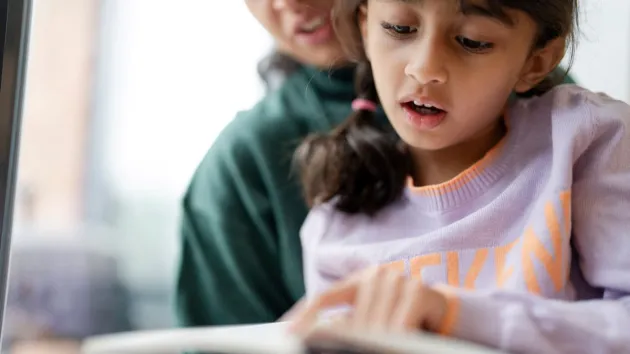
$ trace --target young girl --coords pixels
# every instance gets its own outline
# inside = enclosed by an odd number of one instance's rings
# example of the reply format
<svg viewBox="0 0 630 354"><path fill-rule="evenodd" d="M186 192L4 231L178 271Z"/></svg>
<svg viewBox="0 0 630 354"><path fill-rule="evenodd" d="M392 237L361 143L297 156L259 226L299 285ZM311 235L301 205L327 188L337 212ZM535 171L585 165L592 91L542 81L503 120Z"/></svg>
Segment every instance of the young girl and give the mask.
<svg viewBox="0 0 630 354"><path fill-rule="evenodd" d="M314 206L301 230L308 301L291 316L298 331L312 326L320 312L343 304L353 308L344 325L395 330L423 329L515 352L546 353L616 353L630 350L630 136L630 106L569 84L553 88L546 76L559 64L572 40L577 9L577 0L366 0L338 0L336 11L339 34L359 62L355 111L334 133L310 137L298 152L307 199ZM380 102L397 134L391 134L375 125L372 113Z"/></svg>

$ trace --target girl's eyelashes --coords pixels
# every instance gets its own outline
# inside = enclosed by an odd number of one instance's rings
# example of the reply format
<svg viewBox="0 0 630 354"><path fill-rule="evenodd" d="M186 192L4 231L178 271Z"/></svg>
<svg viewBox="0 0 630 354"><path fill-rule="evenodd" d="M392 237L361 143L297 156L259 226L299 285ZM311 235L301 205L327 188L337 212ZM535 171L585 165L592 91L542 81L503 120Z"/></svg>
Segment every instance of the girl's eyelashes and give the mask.
<svg viewBox="0 0 630 354"><path fill-rule="evenodd" d="M466 50L472 53L484 53L490 50L494 47L493 43L481 41L472 40L463 36L457 36L456 39L459 44Z"/></svg>
<svg viewBox="0 0 630 354"><path fill-rule="evenodd" d="M489 42L474 40L460 35L455 37L455 39L460 46L467 51L473 53L484 53L490 50L494 47L494 44ZM387 34L397 39L406 39L413 35L418 31L417 27L405 25L399 25L386 22L381 22L381 26Z"/></svg>
<svg viewBox="0 0 630 354"><path fill-rule="evenodd" d="M412 26L398 25L385 22L381 22L381 26L385 31L388 34L396 38L404 38L409 36L417 32L417 28Z"/></svg>

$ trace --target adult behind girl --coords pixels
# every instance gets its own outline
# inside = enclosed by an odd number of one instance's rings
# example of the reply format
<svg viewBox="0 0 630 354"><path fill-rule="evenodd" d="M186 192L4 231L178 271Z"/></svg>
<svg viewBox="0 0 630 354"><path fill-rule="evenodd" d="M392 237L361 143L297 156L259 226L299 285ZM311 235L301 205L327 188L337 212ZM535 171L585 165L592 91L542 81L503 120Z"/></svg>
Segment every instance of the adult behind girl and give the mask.
<svg viewBox="0 0 630 354"><path fill-rule="evenodd" d="M571 45L578 8L575 0L522 1L492 0L423 0L340 0L336 6L340 35L360 64L358 109L335 132L310 136L298 152L306 195L313 208L301 230L307 293L312 300L295 309L291 316L297 331L311 328L321 311L340 305L351 305L352 311L337 324L362 328L432 331L519 353L618 353L630 349L630 239L627 231L630 218L630 107L624 103L573 85L553 87L547 79ZM373 124L372 110L380 102L397 134L391 135Z"/></svg>
<svg viewBox="0 0 630 354"><path fill-rule="evenodd" d="M182 251L177 283L176 301L179 323L184 326L200 326L268 322L274 322L304 294L299 230L308 211L296 177L291 174L291 158L296 146L308 133L327 131L342 121L351 111L351 103L356 94L353 85L354 72L333 33L330 17L333 0L247 0L246 4L251 12L271 34L276 42L277 52L261 64L261 74L272 87L266 96L252 109L239 113L215 141L197 170L183 201L181 236Z"/></svg>

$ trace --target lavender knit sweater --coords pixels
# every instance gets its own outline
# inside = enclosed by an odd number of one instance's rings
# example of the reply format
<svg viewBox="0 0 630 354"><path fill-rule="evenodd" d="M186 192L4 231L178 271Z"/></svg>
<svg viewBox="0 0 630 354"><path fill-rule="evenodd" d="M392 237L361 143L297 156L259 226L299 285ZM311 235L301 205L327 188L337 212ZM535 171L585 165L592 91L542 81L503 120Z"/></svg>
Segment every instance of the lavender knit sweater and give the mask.
<svg viewBox="0 0 630 354"><path fill-rule="evenodd" d="M403 199L372 218L362 215L350 216L334 210L331 204L320 205L311 211L302 229L305 275L309 297L323 290L333 282L374 264L393 267L429 284L446 284L452 291L447 332L456 337L519 353L630 353L630 105L571 85L563 85L541 97L514 101L507 117L508 135L481 160L452 180L440 185L417 188L409 187Z"/></svg>

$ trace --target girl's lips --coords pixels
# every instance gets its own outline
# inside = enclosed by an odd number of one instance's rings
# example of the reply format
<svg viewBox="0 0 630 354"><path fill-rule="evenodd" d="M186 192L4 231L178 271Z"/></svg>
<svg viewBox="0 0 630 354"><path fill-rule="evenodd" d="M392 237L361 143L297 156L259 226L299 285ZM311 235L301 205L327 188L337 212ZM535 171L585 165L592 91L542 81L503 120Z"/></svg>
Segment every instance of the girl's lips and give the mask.
<svg viewBox="0 0 630 354"><path fill-rule="evenodd" d="M420 130L425 131L431 130L436 128L445 120L447 113L446 111L441 111L437 113L433 114L424 114L419 112L412 107L411 102L406 104L402 104L403 111L404 111L408 122L416 129Z"/></svg>

